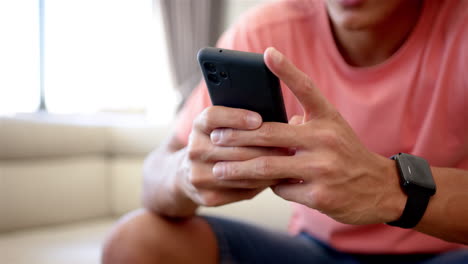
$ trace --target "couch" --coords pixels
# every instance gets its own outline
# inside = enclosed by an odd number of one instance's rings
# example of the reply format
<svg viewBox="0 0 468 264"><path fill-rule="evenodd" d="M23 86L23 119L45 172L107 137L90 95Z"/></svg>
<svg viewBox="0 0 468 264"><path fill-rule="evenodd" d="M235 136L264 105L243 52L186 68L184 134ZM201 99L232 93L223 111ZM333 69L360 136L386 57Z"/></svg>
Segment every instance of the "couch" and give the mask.
<svg viewBox="0 0 468 264"><path fill-rule="evenodd" d="M74 263L78 264L99 263L101 245L106 234L116 219L126 213L140 207L141 177L141 168L144 157L170 133L170 125L151 125L142 118L105 116L96 117L56 116L45 114L33 114L0 117L0 263L11 264L33 263L37 264ZM221 215L245 220L284 231L291 213L288 203L274 196L271 191L265 191L253 200L215 208L202 208L199 213Z"/></svg>

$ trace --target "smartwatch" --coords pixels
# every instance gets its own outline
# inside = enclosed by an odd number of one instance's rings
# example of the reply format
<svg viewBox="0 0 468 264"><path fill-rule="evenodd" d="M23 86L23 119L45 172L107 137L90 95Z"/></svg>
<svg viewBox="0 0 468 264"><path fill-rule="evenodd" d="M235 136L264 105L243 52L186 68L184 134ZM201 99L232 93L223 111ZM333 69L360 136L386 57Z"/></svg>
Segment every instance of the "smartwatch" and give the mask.
<svg viewBox="0 0 468 264"><path fill-rule="evenodd" d="M389 222L386 224L403 228L412 228L416 226L424 215L430 199L436 192L436 186L428 162L423 158L408 154L400 153L391 157L394 161L395 159L399 174L401 187L408 198L401 217L395 221Z"/></svg>

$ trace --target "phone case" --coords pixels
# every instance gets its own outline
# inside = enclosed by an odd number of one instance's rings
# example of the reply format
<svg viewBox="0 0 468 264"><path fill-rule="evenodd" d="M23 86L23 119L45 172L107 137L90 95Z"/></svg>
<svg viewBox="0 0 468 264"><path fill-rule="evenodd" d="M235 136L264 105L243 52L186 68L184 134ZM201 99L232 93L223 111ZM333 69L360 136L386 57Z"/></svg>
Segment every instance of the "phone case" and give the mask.
<svg viewBox="0 0 468 264"><path fill-rule="evenodd" d="M264 122L287 122L287 118L281 90L278 78L268 69L263 60L263 54L236 51L232 50L213 48L204 48L199 51L198 56L198 60L206 82L213 105L219 105L228 107L245 109L257 112L262 116Z"/></svg>

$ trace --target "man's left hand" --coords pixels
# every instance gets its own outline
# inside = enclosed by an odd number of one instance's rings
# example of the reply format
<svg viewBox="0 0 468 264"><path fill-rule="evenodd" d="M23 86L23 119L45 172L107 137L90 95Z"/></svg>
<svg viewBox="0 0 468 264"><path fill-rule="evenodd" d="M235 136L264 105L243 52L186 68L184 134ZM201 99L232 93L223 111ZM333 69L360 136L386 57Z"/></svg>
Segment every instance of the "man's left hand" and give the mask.
<svg viewBox="0 0 468 264"><path fill-rule="evenodd" d="M330 102L325 98L307 75L299 70L283 55L274 49L270 48L265 51L265 61L270 70L282 80L295 95L303 107L304 115L300 118L294 117L289 124L277 123L263 123L259 129L253 130L217 129L210 134L213 144L230 147L253 146L289 148L293 153L289 156L264 156L245 161L228 161L218 162L213 168L214 175L222 181L255 179L284 180L279 184L272 186L272 190L279 196L287 200L296 202L318 210L340 222L351 224L369 224L390 222L400 217L405 204L406 199L400 187L395 162L370 151L364 146L350 126Z"/></svg>

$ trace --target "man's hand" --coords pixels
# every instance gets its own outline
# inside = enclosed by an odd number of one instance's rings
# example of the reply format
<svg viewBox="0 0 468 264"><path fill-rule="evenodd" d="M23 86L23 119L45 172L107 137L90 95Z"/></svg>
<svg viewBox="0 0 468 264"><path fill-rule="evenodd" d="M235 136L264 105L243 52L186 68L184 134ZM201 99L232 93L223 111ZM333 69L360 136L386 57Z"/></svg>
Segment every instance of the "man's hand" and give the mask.
<svg viewBox="0 0 468 264"><path fill-rule="evenodd" d="M213 176L213 167L216 162L223 161L245 161L259 157L266 156L282 156L290 154L287 150L275 148L240 146L223 146L212 144L210 137L212 131L219 128L228 128L243 131L249 131L257 129L261 126L262 122L261 116L257 113L241 109L236 109L218 106L214 106L206 109L196 118L186 151L186 156L179 171L176 184L181 191L192 200L199 205L212 206L217 206L242 200L249 199L253 197L266 188L279 182L277 179L264 179L248 178L237 180L221 180Z"/></svg>
<svg viewBox="0 0 468 264"><path fill-rule="evenodd" d="M333 106L329 103L314 85L308 76L300 71L278 51L271 48L265 52L266 64L289 88L301 103L305 114L299 122L297 117L288 124L274 123L264 123L259 129L252 126L246 129L217 128L211 134L212 146L240 148L248 146L286 148L296 150L293 156L260 156L239 161L229 161L224 158L213 167L213 173L220 182L230 182L257 181L262 183L259 188L278 181L272 188L275 193L287 200L294 201L318 210L343 223L356 224L368 224L388 222L396 219L400 216L405 204L405 197L399 185L395 162L369 151L360 141L352 129ZM217 125L209 128L221 127ZM212 131L208 129L205 134Z"/></svg>

